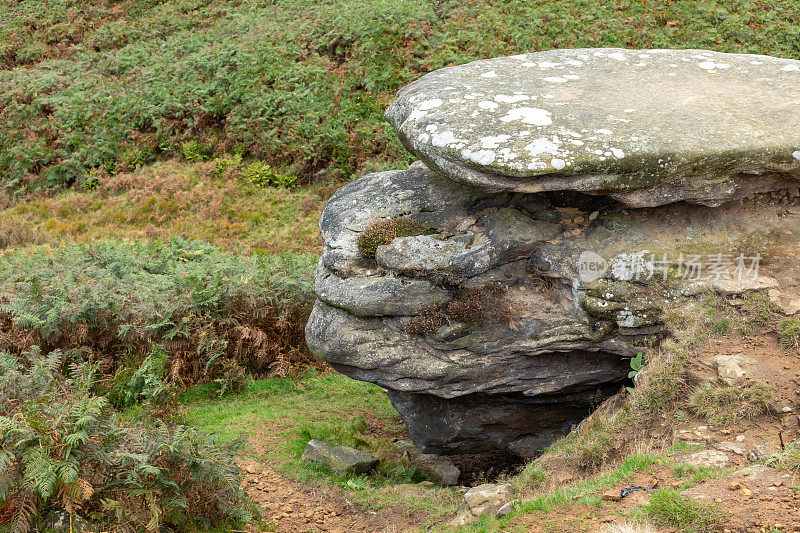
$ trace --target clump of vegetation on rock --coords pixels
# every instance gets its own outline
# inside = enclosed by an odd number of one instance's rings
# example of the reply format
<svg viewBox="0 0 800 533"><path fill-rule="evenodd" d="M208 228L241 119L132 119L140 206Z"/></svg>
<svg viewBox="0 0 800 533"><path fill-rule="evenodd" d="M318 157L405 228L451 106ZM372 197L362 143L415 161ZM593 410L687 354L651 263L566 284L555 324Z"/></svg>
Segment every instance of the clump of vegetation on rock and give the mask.
<svg viewBox="0 0 800 533"><path fill-rule="evenodd" d="M406 327L407 333L420 334L425 334L433 332L450 321L458 322L474 326L498 323L508 318L508 307L502 296L502 291L495 287L484 287L477 289L465 291L457 298L443 306L434 305L422 309L410 319Z"/></svg>
<svg viewBox="0 0 800 533"><path fill-rule="evenodd" d="M378 246L389 244L396 238L414 236L426 233L426 228L419 222L406 217L394 217L396 218L376 220L370 223L359 235L356 242L359 252L365 257L374 259Z"/></svg>
<svg viewBox="0 0 800 533"><path fill-rule="evenodd" d="M240 489L241 473L232 461L242 442L219 445L198 430L179 426L171 427L157 419L125 424L114 412L107 399L94 393L97 366L85 361L79 352L54 351L44 357L36 347L18 357L0 351L0 525L9 525L14 533L24 533L41 528L40 520L51 510L61 510L93 519L106 530L125 531L158 531L165 527L183 531L245 521L253 517L249 501Z"/></svg>
<svg viewBox="0 0 800 533"><path fill-rule="evenodd" d="M446 323L446 316L443 310L442 306L433 305L419 310L418 314L410 318L408 323L405 328L408 333L415 334L425 334L433 332Z"/></svg>
<svg viewBox="0 0 800 533"><path fill-rule="evenodd" d="M501 291L494 287L486 287L469 291L447 305L447 314L458 322L474 325L498 323L507 317L507 307L502 303Z"/></svg>

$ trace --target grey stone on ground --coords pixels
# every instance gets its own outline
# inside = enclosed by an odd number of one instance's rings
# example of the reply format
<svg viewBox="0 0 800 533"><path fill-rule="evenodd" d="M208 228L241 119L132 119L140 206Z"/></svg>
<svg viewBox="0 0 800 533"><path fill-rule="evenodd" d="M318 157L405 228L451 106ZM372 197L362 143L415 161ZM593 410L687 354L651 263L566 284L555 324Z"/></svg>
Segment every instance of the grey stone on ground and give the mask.
<svg viewBox="0 0 800 533"><path fill-rule="evenodd" d="M385 115L406 147L429 166L454 180L492 190L531 192L571 190L609 195L635 207L655 206L683 200L713 206L757 192L796 187L800 174L800 131L794 124L800 113L800 61L772 57L691 50L563 49L490 59L437 70L402 88Z"/></svg>
<svg viewBox="0 0 800 533"><path fill-rule="evenodd" d="M465 493L458 513L456 517L450 524L456 526L466 525L473 522L483 515L496 513L509 501L511 493L509 484L483 484L472 488Z"/></svg>
<svg viewBox="0 0 800 533"><path fill-rule="evenodd" d="M727 441L716 444L716 448L723 451L728 451L744 457L746 456L750 450L748 446L743 443L739 442L728 442Z"/></svg>
<svg viewBox="0 0 800 533"><path fill-rule="evenodd" d="M680 458L680 461L693 466L707 466L720 468L724 468L730 465L730 460L725 452L717 450L705 450L696 452Z"/></svg>
<svg viewBox="0 0 800 533"><path fill-rule="evenodd" d="M98 525L74 513L70 521L70 514L63 510L51 510L45 517L44 524L45 530L60 533L97 533L101 530Z"/></svg>
<svg viewBox="0 0 800 533"><path fill-rule="evenodd" d="M367 473L375 468L378 464L379 460L371 454L345 446L334 446L322 441L311 439L307 445L302 455L302 459L307 461L320 462L327 464L333 471L340 474L351 473L358 474Z"/></svg>
<svg viewBox="0 0 800 533"><path fill-rule="evenodd" d="M407 453L410 461L428 476L434 478L441 486L452 486L457 484L460 474L460 470L451 462L443 457L431 454L426 454L422 452L411 442L401 440L394 443L401 453Z"/></svg>

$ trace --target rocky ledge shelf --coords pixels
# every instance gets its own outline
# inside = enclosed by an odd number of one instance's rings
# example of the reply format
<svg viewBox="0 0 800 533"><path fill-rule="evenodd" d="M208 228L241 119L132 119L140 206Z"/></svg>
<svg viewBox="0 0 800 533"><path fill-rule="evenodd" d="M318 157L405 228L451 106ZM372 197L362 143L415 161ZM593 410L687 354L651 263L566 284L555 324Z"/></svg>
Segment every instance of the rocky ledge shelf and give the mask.
<svg viewBox="0 0 800 533"><path fill-rule="evenodd" d="M771 206L797 202L792 117L800 115L790 81L796 62L758 56L735 56L699 51L566 50L484 61L431 73L403 90L387 114L408 147L424 160L405 170L370 174L340 189L329 201L319 222L325 247L315 276L317 300L306 330L311 352L348 376L382 385L408 426L414 443L427 453L447 454L510 451L528 458L565 433L626 382L630 359L660 331L664 309L690 305L706 289L731 294L763 289L790 313L800 308L800 297L790 250L797 251L800 225L790 210ZM751 90L763 103L743 106L737 123L729 98L741 98L749 71ZM502 120L518 109L531 108L532 100L549 120ZM496 154L514 152L526 162L505 167ZM713 205L744 194L752 197L715 208L678 201L686 199ZM559 153L526 149L538 139L546 139ZM626 118L609 136L597 132L613 118ZM496 158L473 156L482 144L491 144ZM463 147L433 139L435 133L463 140ZM612 187L622 175L645 177ZM762 256L771 258L759 273L753 270ZM571 163L555 168L556 154ZM632 209L617 202L658 207ZM754 191L774 190L778 192L753 196ZM472 116L479 109L497 114ZM686 268L691 259L701 270Z"/></svg>
<svg viewBox="0 0 800 533"><path fill-rule="evenodd" d="M753 55L729 54L700 50L571 49L535 53L485 60L434 71L402 89L386 115L406 147L429 166L455 180L485 189L530 192L572 190L609 195L633 207L655 206L682 200L713 206L757 192L781 189L800 178L800 130L794 125L800 113L800 61Z"/></svg>

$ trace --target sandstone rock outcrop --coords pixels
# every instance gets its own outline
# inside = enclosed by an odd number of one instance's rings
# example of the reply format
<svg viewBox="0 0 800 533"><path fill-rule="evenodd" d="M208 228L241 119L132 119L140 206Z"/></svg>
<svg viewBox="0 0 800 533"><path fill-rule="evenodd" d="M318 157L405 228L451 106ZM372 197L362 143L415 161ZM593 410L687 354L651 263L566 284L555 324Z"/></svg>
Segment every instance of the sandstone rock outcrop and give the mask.
<svg viewBox="0 0 800 533"><path fill-rule="evenodd" d="M630 360L660 329L665 308L691 304L707 290L731 295L766 288L778 304L798 301L800 290L793 259L800 234L798 215L784 207L796 204L800 193L792 184L800 163L792 154L794 130L769 118L775 113L745 105L738 126L721 98L760 63L759 76L771 76L759 95L779 88L789 95L788 77L800 74L782 67L800 63L757 56L730 56L701 51L582 51L559 51L479 62L428 75L402 91L388 114L407 146L425 160L406 170L370 174L339 189L329 201L319 221L324 247L316 277L317 300L306 330L311 352L349 376L382 385L408 426L414 443L425 453L450 454L506 450L529 457L566 432L626 382ZM652 130L648 138L641 123L625 122L624 158L600 156L593 149L556 175L550 156L514 147L527 162L522 172L463 155L473 144L452 150L432 140L419 141L420 132L435 124L465 141L519 134L521 125L501 118L536 95L536 106L565 101L565 93L548 100L531 87L584 87L570 113L548 107L551 123L527 124L531 139L568 139L567 131L602 129L601 118L616 117L616 99L589 105L581 100L606 86L614 74ZM377 222L400 218L415 221L424 231L388 240L366 254L357 240ZM469 118L481 90L490 95L520 95L500 114L479 116L480 131L453 130ZM668 73L693 67L722 84L709 93L699 77L685 74L684 101L671 94L655 65ZM623 175L655 176L657 157L670 157L656 178L628 180L629 187L586 186ZM677 202L684 199L712 205L744 194L776 188L780 191L714 207ZM664 102L647 104L658 88L674 107L667 114ZM579 79L568 78L573 61L584 61ZM783 113L800 113L783 98ZM657 207L631 209L618 202ZM696 64L701 60L715 63L713 70ZM706 113L698 115L698 101L705 101ZM749 145L740 140L759 129ZM566 80L556 82L543 79L557 74ZM583 143L602 143L583 134ZM598 88L590 83L595 68ZM711 134L723 122L728 129ZM500 84L490 93L486 83ZM422 103L436 98L440 105Z"/></svg>
<svg viewBox="0 0 800 533"><path fill-rule="evenodd" d="M682 200L713 206L757 192L780 189L800 179L800 131L793 125L800 114L800 61L772 57L691 50L574 49L551 51L491 59L438 70L403 88L386 114L405 146L433 168L458 181L490 190L530 192L570 190L609 195L634 207L654 206Z"/></svg>

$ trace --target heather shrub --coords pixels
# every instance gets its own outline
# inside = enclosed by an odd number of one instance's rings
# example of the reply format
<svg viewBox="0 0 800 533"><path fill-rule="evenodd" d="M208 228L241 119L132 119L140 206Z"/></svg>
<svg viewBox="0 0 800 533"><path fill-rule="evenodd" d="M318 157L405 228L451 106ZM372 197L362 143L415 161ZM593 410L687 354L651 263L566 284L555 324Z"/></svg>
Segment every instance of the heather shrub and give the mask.
<svg viewBox="0 0 800 533"><path fill-rule="evenodd" d="M447 309L448 314L456 321L474 325L499 322L507 317L506 307L502 300L500 291L493 288L479 288L481 289L470 290L448 304Z"/></svg>
<svg viewBox="0 0 800 533"><path fill-rule="evenodd" d="M435 305L421 309L418 314L410 318L405 328L408 333L417 334L425 334L433 332L446 323L447 318L442 307Z"/></svg>
<svg viewBox="0 0 800 533"><path fill-rule="evenodd" d="M365 257L374 259L378 246L388 244L396 238L420 235L426 233L426 228L420 223L406 217L395 217L397 218L377 220L372 222L358 235L356 243L360 253Z"/></svg>
<svg viewBox="0 0 800 533"><path fill-rule="evenodd" d="M507 304L503 299L502 291L494 287L486 287L465 291L447 304L442 306L436 305L425 307L409 319L405 329L408 333L417 334L427 334L435 331L442 326L450 322L459 322L475 326L497 323L507 319L509 313Z"/></svg>
<svg viewBox="0 0 800 533"><path fill-rule="evenodd" d="M19 533L38 530L48 511L61 510L97 521L102 530L155 532L168 528L185 531L246 521L253 517L250 504L240 489L241 473L232 461L242 442L220 445L198 430L179 426L171 427L156 419L126 425L114 413L105 397L94 395L96 366L86 362L77 354L56 351L44 356L35 348L17 357L5 352L0 353L0 525L10 525L10 530Z"/></svg>
<svg viewBox="0 0 800 533"><path fill-rule="evenodd" d="M238 256L199 242L177 239L164 243L106 241L91 245L70 244L57 248L41 247L0 254L0 322L6 335L0 336L0 349L19 354L35 343L45 351L83 347L98 364L100 373L112 381L114 402L123 405L153 396L159 387L158 380L184 385L236 377L232 361L252 375L285 374L294 365L310 363L305 346L303 329L313 300L313 270L316 257L310 254Z"/></svg>

